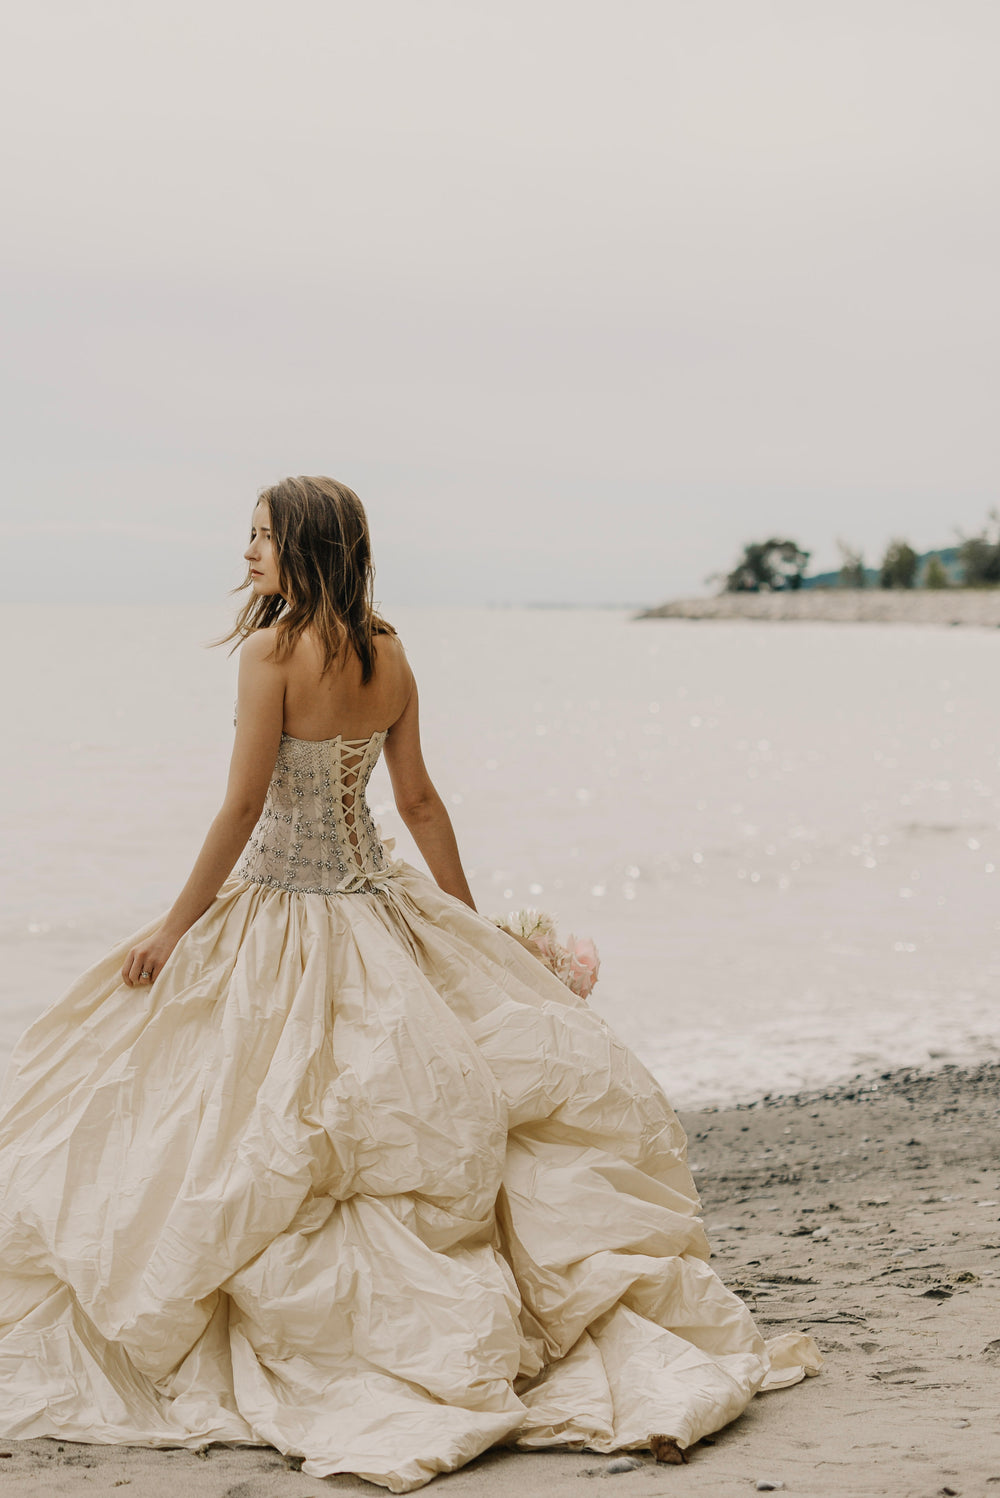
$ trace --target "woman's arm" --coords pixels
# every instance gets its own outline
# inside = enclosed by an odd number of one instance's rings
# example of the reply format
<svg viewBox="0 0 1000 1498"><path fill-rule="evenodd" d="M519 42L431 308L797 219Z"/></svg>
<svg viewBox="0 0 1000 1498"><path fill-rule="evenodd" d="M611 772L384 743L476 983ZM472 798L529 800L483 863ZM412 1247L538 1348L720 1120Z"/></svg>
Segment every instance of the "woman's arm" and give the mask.
<svg viewBox="0 0 1000 1498"><path fill-rule="evenodd" d="M155 979L179 939L210 906L235 863L259 817L278 752L283 724L284 672L272 658L273 641L269 629L252 634L240 649L237 725L225 799L211 827L186 884L158 930L128 954L122 969L123 980L130 986Z"/></svg>
<svg viewBox="0 0 1000 1498"><path fill-rule="evenodd" d="M389 730L384 751L397 809L439 887L475 910L475 904L463 869L453 828L446 809L427 772L420 745L418 695L415 682L403 713Z"/></svg>

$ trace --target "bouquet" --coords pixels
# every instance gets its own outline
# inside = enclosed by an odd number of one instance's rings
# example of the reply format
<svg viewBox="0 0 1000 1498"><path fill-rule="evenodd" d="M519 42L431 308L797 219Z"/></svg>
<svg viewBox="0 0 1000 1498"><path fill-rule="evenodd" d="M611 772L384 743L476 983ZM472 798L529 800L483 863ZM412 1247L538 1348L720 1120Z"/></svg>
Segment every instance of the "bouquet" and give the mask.
<svg viewBox="0 0 1000 1498"><path fill-rule="evenodd" d="M521 942L556 976L576 995L582 999L588 999L596 984L600 968L600 959L595 943L589 938L578 938L570 933L565 944L558 942L553 918L545 913L530 909L513 912L502 918L494 917L494 923Z"/></svg>

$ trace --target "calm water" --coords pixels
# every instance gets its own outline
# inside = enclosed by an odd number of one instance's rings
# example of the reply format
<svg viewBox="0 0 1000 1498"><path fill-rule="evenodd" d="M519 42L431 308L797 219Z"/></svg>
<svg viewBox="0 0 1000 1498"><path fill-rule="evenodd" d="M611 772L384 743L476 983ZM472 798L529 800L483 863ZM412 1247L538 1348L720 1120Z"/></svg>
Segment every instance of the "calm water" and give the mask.
<svg viewBox="0 0 1000 1498"><path fill-rule="evenodd" d="M996 709L1000 632L902 627L641 622L608 612L400 610L395 615L420 681L426 758L453 815L479 907L493 914L521 904L551 909L563 929L594 935L605 963L594 1001L682 1105L755 1095L907 1062L1000 1055L1000 731ZM200 646L226 622L225 610L147 608L7 610L8 638L23 642L4 668L15 728L1 748L5 857L0 945L0 1060L24 1025L108 946L171 903L222 795L231 737L235 663ZM372 802L385 831L399 832L382 769L372 784ZM396 851L416 857L402 834Z"/></svg>

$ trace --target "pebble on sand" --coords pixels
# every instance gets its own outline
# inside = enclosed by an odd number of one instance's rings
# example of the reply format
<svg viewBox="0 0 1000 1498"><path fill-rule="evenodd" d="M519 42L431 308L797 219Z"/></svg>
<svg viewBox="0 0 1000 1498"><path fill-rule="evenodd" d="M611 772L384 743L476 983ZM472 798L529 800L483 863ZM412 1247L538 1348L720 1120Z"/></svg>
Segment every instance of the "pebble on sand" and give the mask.
<svg viewBox="0 0 1000 1498"><path fill-rule="evenodd" d="M636 1470L644 1465L642 1461L634 1457L619 1457L609 1462L606 1468L606 1473L612 1475Z"/></svg>

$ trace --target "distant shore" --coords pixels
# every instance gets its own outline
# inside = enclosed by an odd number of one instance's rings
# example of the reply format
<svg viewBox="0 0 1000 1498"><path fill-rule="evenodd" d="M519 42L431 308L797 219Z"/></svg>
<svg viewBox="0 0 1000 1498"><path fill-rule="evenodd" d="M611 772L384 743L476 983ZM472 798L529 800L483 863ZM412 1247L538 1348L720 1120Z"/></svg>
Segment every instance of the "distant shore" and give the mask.
<svg viewBox="0 0 1000 1498"><path fill-rule="evenodd" d="M765 593L726 593L715 596L674 600L637 613L637 619L743 620L866 623L898 623L1000 627L1000 589L823 589L814 589Z"/></svg>

